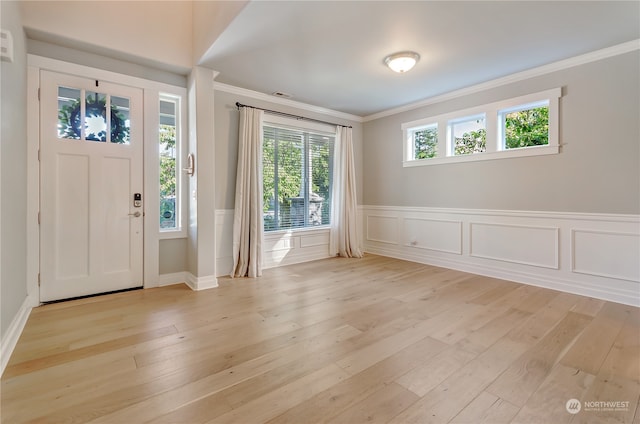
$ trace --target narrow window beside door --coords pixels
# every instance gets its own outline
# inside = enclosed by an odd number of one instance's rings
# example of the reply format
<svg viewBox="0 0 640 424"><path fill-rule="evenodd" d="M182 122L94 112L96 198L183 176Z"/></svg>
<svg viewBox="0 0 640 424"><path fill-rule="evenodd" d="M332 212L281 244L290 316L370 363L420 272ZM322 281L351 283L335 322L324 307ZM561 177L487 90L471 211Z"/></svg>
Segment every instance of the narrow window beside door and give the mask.
<svg viewBox="0 0 640 424"><path fill-rule="evenodd" d="M160 220L159 225L161 231L171 231L180 230L180 198L179 193L180 189L179 158L180 147L179 114L179 99L167 96L161 96L160 100L159 133L159 174L160 196Z"/></svg>

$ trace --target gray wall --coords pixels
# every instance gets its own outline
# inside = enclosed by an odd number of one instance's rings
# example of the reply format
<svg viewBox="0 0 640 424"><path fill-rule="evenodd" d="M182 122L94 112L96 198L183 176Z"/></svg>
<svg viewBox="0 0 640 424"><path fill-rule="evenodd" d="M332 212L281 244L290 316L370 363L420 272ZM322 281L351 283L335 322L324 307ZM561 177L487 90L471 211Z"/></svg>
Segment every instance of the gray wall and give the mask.
<svg viewBox="0 0 640 424"><path fill-rule="evenodd" d="M333 123L353 126L353 138L357 185L358 204L362 204L363 194L363 169L362 152L363 140L361 123L333 117L259 100L217 90L215 94L215 138L216 160L215 164L216 194L215 209L234 209L235 195L235 186L237 163L239 114L235 104L237 102L253 106L260 107L327 121Z"/></svg>
<svg viewBox="0 0 640 424"><path fill-rule="evenodd" d="M182 272L187 270L187 238L179 238L175 239L168 239L160 240L159 247L159 275L173 273Z"/></svg>
<svg viewBox="0 0 640 424"><path fill-rule="evenodd" d="M0 311L0 337L4 338L7 330L27 296L26 273L26 208L27 204L26 167L27 158L26 89L26 54L25 37L21 25L22 21L18 2L2 1L0 5L1 9L1 28L11 31L14 41L14 63L1 61L1 106L1 130L0 134L1 146L0 158L1 162L1 218Z"/></svg>
<svg viewBox="0 0 640 424"><path fill-rule="evenodd" d="M636 214L640 213L640 68L640 52L634 52L575 67L368 122L364 123L364 205L376 205L468 208L487 209ZM403 168L401 123L547 89L562 86L563 96L560 100L560 142L563 146L559 155L516 158Z"/></svg>

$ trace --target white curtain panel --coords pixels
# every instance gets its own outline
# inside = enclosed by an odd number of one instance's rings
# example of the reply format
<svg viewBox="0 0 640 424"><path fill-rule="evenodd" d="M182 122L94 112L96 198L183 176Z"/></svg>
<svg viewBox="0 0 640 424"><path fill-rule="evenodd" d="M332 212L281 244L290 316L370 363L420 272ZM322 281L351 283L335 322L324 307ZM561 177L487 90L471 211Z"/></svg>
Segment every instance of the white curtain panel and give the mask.
<svg viewBox="0 0 640 424"><path fill-rule="evenodd" d="M262 150L263 136L263 110L246 107L241 107L240 112L238 157L233 230L233 259L234 263L231 277L258 277L262 275L263 212Z"/></svg>
<svg viewBox="0 0 640 424"><path fill-rule="evenodd" d="M363 256L359 246L357 215L356 183L352 136L352 128L338 126L337 130L334 154L333 185L331 209L330 255L337 255L345 257L355 257L359 258Z"/></svg>

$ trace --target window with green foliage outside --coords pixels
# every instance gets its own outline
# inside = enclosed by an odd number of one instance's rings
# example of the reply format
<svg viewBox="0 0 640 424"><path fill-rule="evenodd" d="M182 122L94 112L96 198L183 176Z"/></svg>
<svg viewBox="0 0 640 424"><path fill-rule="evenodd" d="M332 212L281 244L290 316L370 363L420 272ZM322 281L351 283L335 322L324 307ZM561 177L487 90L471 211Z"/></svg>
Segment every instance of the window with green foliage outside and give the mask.
<svg viewBox="0 0 640 424"><path fill-rule="evenodd" d="M438 128L436 123L423 128L413 130L412 135L414 151L414 159L426 159L436 157L437 153L438 137Z"/></svg>
<svg viewBox="0 0 640 424"><path fill-rule="evenodd" d="M402 124L403 140L403 167L456 163L557 154L561 153L559 132L560 118L559 113L562 88L558 87L547 90L475 106L465 109L449 111L439 115L433 115Z"/></svg>
<svg viewBox="0 0 640 424"><path fill-rule="evenodd" d="M549 143L549 112L548 101L541 105L532 105L523 106L515 110L500 111L499 114L503 130L503 140L505 149L510 149L546 145Z"/></svg>
<svg viewBox="0 0 640 424"><path fill-rule="evenodd" d="M294 129L265 126L263 136L263 214L265 231L272 231L328 225L330 221L330 216L334 144L335 136L327 134L320 134Z"/></svg>
<svg viewBox="0 0 640 424"><path fill-rule="evenodd" d="M477 153L481 153L486 151L486 120L484 116L471 117L453 121L450 124L451 138L453 141L453 149L454 155L465 155Z"/></svg>
<svg viewBox="0 0 640 424"><path fill-rule="evenodd" d="M177 99L161 98L160 102L159 129L159 173L160 195L160 230L174 230L179 229L180 225L179 216L179 196L177 196L178 180L178 175L176 167L178 146L177 145Z"/></svg>

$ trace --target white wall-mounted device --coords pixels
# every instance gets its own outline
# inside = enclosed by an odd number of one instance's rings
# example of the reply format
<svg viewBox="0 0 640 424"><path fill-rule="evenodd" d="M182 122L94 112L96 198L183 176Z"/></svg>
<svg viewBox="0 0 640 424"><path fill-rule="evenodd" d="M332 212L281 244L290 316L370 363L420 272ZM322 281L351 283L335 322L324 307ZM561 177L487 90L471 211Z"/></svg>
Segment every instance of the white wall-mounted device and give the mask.
<svg viewBox="0 0 640 424"><path fill-rule="evenodd" d="M7 30L0 30L0 58L4 61L13 62L14 51L13 44L13 38L11 32Z"/></svg>

